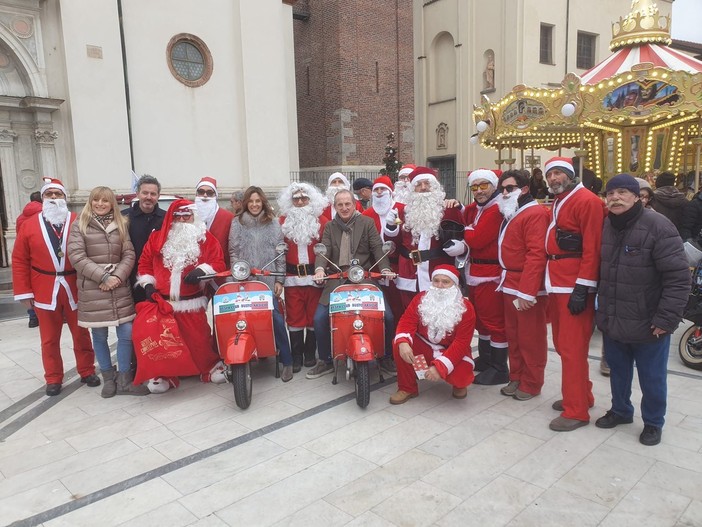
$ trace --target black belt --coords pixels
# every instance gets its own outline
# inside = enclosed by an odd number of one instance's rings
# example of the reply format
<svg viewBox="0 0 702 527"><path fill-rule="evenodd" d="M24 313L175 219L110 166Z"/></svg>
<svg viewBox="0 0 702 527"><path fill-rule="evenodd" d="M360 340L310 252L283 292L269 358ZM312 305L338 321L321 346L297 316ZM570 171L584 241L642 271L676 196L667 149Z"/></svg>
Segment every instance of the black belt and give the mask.
<svg viewBox="0 0 702 527"><path fill-rule="evenodd" d="M480 264L499 265L499 260L495 259L482 259L474 258L470 257L470 263Z"/></svg>
<svg viewBox="0 0 702 527"><path fill-rule="evenodd" d="M315 269L313 264L286 264L286 273L293 276L302 277L311 276L315 274Z"/></svg>
<svg viewBox="0 0 702 527"><path fill-rule="evenodd" d="M31 266L32 269L37 272L41 274L49 275L54 276L64 276L76 274L76 270L60 271L49 271L40 269L33 266Z"/></svg>
<svg viewBox="0 0 702 527"><path fill-rule="evenodd" d="M402 256L411 260L414 265L418 265L423 262L431 260L440 257L447 257L446 253L440 248L425 250L415 250L409 251L404 247L400 245L399 251Z"/></svg>
<svg viewBox="0 0 702 527"><path fill-rule="evenodd" d="M503 270L507 272L510 272L519 273L523 272L523 269L518 269L520 270L514 269L510 269L502 267L502 271Z"/></svg>
<svg viewBox="0 0 702 527"><path fill-rule="evenodd" d="M558 260L570 258L580 258L582 257L582 253L578 252L573 252L575 253L568 253L551 255L547 254L546 256L547 260Z"/></svg>

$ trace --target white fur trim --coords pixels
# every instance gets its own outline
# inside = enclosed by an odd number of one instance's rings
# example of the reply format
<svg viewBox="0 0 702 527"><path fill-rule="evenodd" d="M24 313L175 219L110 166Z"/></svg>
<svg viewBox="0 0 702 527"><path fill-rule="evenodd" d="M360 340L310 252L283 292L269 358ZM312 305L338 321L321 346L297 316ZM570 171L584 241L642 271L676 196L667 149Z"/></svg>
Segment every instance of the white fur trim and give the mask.
<svg viewBox="0 0 702 527"><path fill-rule="evenodd" d="M398 276L395 281L398 289L401 290L411 292L417 292L416 279L412 279Z"/></svg>
<svg viewBox="0 0 702 527"><path fill-rule="evenodd" d="M452 362L446 357L442 355L437 357L435 355L435 360L441 362L445 366L447 370L447 374L451 374L454 369L454 366Z"/></svg>
<svg viewBox="0 0 702 527"><path fill-rule="evenodd" d="M14 300L18 301L28 299L32 299L34 298L34 294L32 293L24 293L26 294L16 295L14 296Z"/></svg>
<svg viewBox="0 0 702 527"><path fill-rule="evenodd" d="M592 288L596 288L597 286L597 282L595 281L579 278L577 279L576 280L576 284L584 285Z"/></svg>
<svg viewBox="0 0 702 527"><path fill-rule="evenodd" d="M438 183L438 181L434 175L430 173L427 173L423 174L419 174L413 177L410 183L412 187L416 186L420 181L432 181Z"/></svg>
<svg viewBox="0 0 702 527"><path fill-rule="evenodd" d="M434 276L438 275L445 276L451 279L453 283L457 286L459 285L459 277L454 273L448 270L436 268L431 275L433 281Z"/></svg>
<svg viewBox="0 0 702 527"><path fill-rule="evenodd" d="M216 273L215 269L209 264L203 263L197 266L198 269L202 269L207 274L216 274Z"/></svg>
<svg viewBox="0 0 702 527"><path fill-rule="evenodd" d="M394 337L393 342L395 343L399 340L403 339L407 339L411 345L412 343L413 345L413 339L411 334L407 333L399 333Z"/></svg>
<svg viewBox="0 0 702 527"><path fill-rule="evenodd" d="M345 175L340 172L336 172L332 174L331 174L328 179L328 187L330 186L332 181L335 179L339 178L343 180L346 189L350 191L350 183L348 179Z"/></svg>
<svg viewBox="0 0 702 527"><path fill-rule="evenodd" d="M493 347L500 349L503 349L508 347L508 343L506 342L495 342L491 339L490 341L490 345Z"/></svg>
<svg viewBox="0 0 702 527"><path fill-rule="evenodd" d="M170 282L169 297L177 302L180 298L180 289L181 285L182 271L171 271Z"/></svg>
<svg viewBox="0 0 702 527"><path fill-rule="evenodd" d="M135 286L139 286L144 287L149 284L154 285L154 287L156 283L155 278L153 275L138 275L136 279Z"/></svg>
<svg viewBox="0 0 702 527"><path fill-rule="evenodd" d="M475 364L473 360L473 359L466 356L464 356L461 360L469 363L470 364L473 369Z"/></svg>
<svg viewBox="0 0 702 527"><path fill-rule="evenodd" d="M569 163L559 158L553 158L545 164L544 171L544 177L552 168L564 168L568 170L572 173L575 173L574 167L572 163Z"/></svg>
<svg viewBox="0 0 702 527"><path fill-rule="evenodd" d="M476 181L480 180L484 180L489 182L495 189L498 185L499 178L497 176L492 170L486 169L478 169L471 172L468 178L468 186L473 185Z"/></svg>
<svg viewBox="0 0 702 527"><path fill-rule="evenodd" d="M207 297L203 296L195 298L186 300L171 300L167 301L171 304L175 312L195 312L205 310L209 301Z"/></svg>

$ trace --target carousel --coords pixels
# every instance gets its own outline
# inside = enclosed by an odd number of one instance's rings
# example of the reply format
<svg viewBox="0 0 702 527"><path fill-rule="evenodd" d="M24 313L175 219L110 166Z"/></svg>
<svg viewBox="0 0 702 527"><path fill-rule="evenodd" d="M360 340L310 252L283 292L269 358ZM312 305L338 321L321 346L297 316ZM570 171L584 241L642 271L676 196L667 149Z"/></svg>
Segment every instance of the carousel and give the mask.
<svg viewBox="0 0 702 527"><path fill-rule="evenodd" d="M623 172L640 176L652 171L669 171L675 174L696 171L694 191L698 191L702 142L702 62L670 48L670 17L660 15L656 4L649 0L634 0L631 13L612 24L611 56L582 75L568 73L558 88L535 88L519 85L494 104L484 95L481 107L475 105L473 115L478 133L471 138L472 142L497 150L499 168L525 165L525 154L533 157L536 150L559 151L570 148L586 165L604 180Z"/></svg>

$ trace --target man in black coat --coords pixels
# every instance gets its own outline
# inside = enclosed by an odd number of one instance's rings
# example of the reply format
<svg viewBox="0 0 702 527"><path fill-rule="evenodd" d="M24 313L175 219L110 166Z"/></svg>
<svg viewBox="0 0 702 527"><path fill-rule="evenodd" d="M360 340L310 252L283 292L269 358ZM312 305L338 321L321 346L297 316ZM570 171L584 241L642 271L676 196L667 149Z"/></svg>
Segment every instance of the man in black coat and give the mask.
<svg viewBox="0 0 702 527"><path fill-rule="evenodd" d="M608 181L606 188L606 199L609 212L603 227L600 278L597 301L596 322L603 334L604 350L611 374L612 407L605 415L596 421L596 427L609 428L633 422L634 409L630 398L635 362L642 394L641 409L644 427L639 439L642 444L651 446L660 443L666 408L667 390L667 364L671 336L680 322L690 289L690 276L681 238L673 224L664 216L643 207L639 197L639 183L629 174L619 174Z"/></svg>

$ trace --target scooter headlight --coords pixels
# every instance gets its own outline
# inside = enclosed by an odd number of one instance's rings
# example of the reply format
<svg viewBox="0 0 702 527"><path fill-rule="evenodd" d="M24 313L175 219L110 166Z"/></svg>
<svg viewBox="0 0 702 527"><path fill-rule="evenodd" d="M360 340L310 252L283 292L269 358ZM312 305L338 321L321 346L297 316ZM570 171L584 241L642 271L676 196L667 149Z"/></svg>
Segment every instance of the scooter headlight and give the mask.
<svg viewBox="0 0 702 527"><path fill-rule="evenodd" d="M247 322L244 320L238 320L236 324L236 328L238 331L242 331L246 330L247 326Z"/></svg>
<svg viewBox="0 0 702 527"><path fill-rule="evenodd" d="M359 331L363 329L364 325L363 321L359 319L355 319L353 323L353 329L357 331Z"/></svg>
<svg viewBox="0 0 702 527"><path fill-rule="evenodd" d="M353 283L360 283L364 278L365 273L362 267L358 266L351 266L348 271L348 279Z"/></svg>
<svg viewBox="0 0 702 527"><path fill-rule="evenodd" d="M246 280L250 275L251 270L250 266L247 262L243 261L236 261L232 266L232 276L237 280Z"/></svg>

